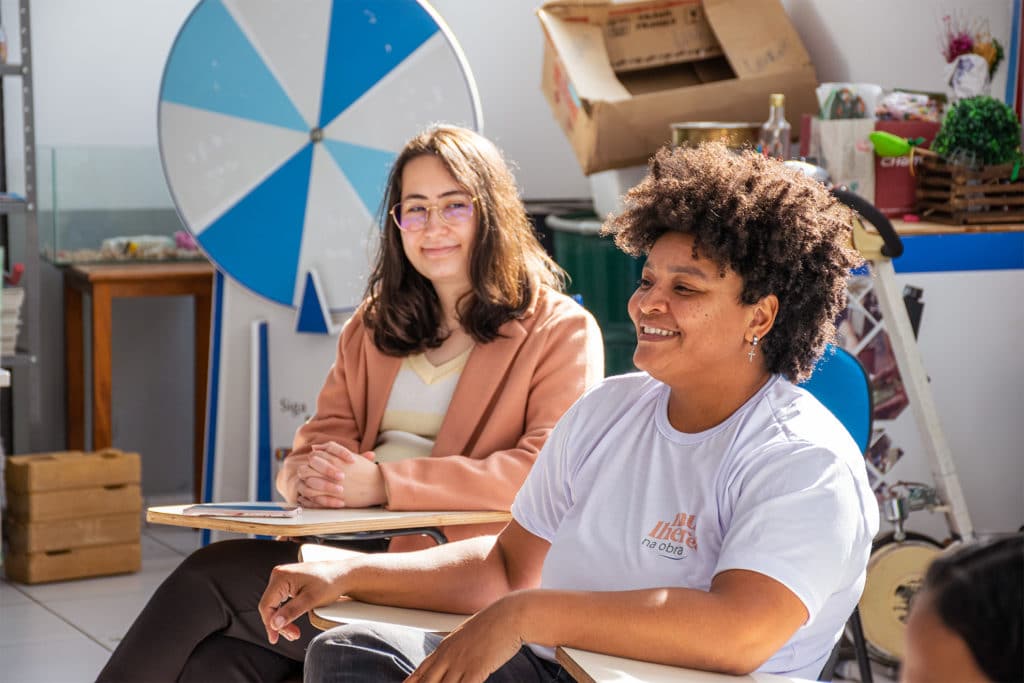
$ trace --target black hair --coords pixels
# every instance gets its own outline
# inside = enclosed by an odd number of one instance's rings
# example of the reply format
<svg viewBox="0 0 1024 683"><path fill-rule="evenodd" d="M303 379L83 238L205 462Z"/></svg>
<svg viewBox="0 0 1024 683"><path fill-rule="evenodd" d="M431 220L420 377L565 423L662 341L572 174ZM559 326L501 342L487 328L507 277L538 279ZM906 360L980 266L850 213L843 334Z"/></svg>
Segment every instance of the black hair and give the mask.
<svg viewBox="0 0 1024 683"><path fill-rule="evenodd" d="M969 648L978 666L991 681L1024 681L1024 534L1019 533L995 541L968 545L948 555L939 556L929 567L921 591L931 597L931 603L944 624L962 638Z"/></svg>
<svg viewBox="0 0 1024 683"><path fill-rule="evenodd" d="M820 183L775 161L749 151L734 153L720 143L706 143L696 148L661 148L651 160L647 177L626 195L625 210L605 223L605 234L614 234L617 247L634 256L648 253L660 236L671 231L694 235L694 253L736 273L743 278L742 304L751 305L770 293L779 298L779 311L771 331L760 344L769 371L797 382L809 376L827 343L835 341L835 320L846 307L846 284L850 269L863 260L850 246L852 215Z"/></svg>

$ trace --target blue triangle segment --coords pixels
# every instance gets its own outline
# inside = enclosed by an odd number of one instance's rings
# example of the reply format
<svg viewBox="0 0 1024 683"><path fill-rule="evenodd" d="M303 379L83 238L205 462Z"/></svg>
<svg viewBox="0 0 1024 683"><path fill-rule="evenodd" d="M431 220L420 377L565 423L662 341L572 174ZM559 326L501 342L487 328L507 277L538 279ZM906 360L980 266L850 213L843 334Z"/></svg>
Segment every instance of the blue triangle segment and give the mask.
<svg viewBox="0 0 1024 683"><path fill-rule="evenodd" d="M284 305L292 306L300 251L313 153L311 144L307 144L287 162L201 233L197 239L216 264L236 280L256 293Z"/></svg>
<svg viewBox="0 0 1024 683"><path fill-rule="evenodd" d="M332 7L330 32L325 66L319 126L323 128L440 29L428 12L416 0L363 0L359 2L335 0Z"/></svg>
<svg viewBox="0 0 1024 683"><path fill-rule="evenodd" d="M323 144L357 193L370 215L375 215L384 195L390 170L397 156L394 152L342 142L337 140L323 139Z"/></svg>
<svg viewBox="0 0 1024 683"><path fill-rule="evenodd" d="M300 131L310 130L295 106L220 0L202 0L185 24L174 44L165 69L161 91L162 100Z"/></svg>
<svg viewBox="0 0 1024 683"><path fill-rule="evenodd" d="M326 309L322 302L319 291L312 274L307 272L296 328L298 333L328 334L330 330L325 314Z"/></svg>

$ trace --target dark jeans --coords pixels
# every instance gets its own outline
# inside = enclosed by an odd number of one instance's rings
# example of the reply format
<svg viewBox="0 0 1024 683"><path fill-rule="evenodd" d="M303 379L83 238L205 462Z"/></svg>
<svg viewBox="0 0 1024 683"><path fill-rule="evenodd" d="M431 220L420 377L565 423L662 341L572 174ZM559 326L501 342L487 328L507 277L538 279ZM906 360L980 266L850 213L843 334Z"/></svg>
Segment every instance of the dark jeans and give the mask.
<svg viewBox="0 0 1024 683"><path fill-rule="evenodd" d="M116 649L97 680L103 683L122 683L187 681L283 681L300 679L306 647L318 631L304 618L297 621L303 635L293 643L281 638L277 645L270 646L257 607L274 566L297 561L299 545L294 542L266 540L232 540L212 544L193 553L161 584Z"/></svg>
<svg viewBox="0 0 1024 683"><path fill-rule="evenodd" d="M308 683L400 683L437 647L443 636L403 627L380 624L353 624L338 627L322 633L309 644L304 680ZM573 680L559 665L536 656L529 648L524 647L503 666L488 677L488 683L552 683L569 682Z"/></svg>

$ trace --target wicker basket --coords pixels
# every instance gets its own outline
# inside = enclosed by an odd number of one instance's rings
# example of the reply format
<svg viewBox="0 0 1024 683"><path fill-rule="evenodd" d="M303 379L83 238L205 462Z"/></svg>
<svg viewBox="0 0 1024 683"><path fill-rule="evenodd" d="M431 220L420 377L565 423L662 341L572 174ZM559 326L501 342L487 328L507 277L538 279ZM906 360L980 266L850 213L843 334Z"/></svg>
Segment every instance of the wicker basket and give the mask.
<svg viewBox="0 0 1024 683"><path fill-rule="evenodd" d="M1014 164L987 166L974 170L964 166L950 164L941 159L925 157L918 168L917 195L917 208L922 217L932 221L951 224L1024 223L1024 175L1012 183L1010 179L1014 169Z"/></svg>

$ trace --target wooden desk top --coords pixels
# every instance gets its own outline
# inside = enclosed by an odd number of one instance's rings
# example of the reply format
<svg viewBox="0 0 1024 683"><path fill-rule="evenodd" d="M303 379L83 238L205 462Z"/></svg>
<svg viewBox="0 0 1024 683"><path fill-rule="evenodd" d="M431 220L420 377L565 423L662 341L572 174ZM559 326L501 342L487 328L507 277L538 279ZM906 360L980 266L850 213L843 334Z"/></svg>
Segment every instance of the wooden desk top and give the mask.
<svg viewBox="0 0 1024 683"><path fill-rule="evenodd" d="M100 281L126 281L170 279L199 276L211 276L214 272L214 267L204 259L195 261L111 263L101 264L73 264L66 269L66 277L90 283Z"/></svg>
<svg viewBox="0 0 1024 683"><path fill-rule="evenodd" d="M404 626L428 632L447 633L453 631L468 616L424 610L375 605L343 598L329 605L312 610L309 614L309 620L316 628L327 630L340 624L364 622ZM306 543L302 545L299 555L300 561L321 561L333 559L347 552L328 545Z"/></svg>
<svg viewBox="0 0 1024 683"><path fill-rule="evenodd" d="M312 610L309 614L310 622L318 629L326 630L342 624L357 623L371 623L401 626L417 629L426 632L449 633L467 619L469 615L461 615L423 610L369 604L344 598L334 603ZM303 560L308 561L312 559L304 556Z"/></svg>
<svg viewBox="0 0 1024 683"><path fill-rule="evenodd" d="M556 660L580 683L670 683L811 683L800 679L757 672L744 676L737 676L651 663L569 648L558 647L556 651Z"/></svg>
<svg viewBox="0 0 1024 683"><path fill-rule="evenodd" d="M558 661L579 683L659 683L663 682L684 683L799 683L801 680L769 674L756 673L745 676L735 676L670 666L606 655L570 648L558 647L555 652ZM373 623L403 626L427 632L449 633L469 617L461 615L370 604L348 599L343 599L330 605L313 610L309 615L311 623L317 628L328 629L341 624L356 623ZM307 546L303 546L304 560L323 559L305 556Z"/></svg>
<svg viewBox="0 0 1024 683"><path fill-rule="evenodd" d="M173 505L148 508L146 518L148 522L193 528L276 536L300 536L416 528L452 526L471 524L508 522L511 518L511 513L498 511L390 511L378 507L359 509L307 509L295 518L251 518L227 517L185 516L181 511L189 505Z"/></svg>
<svg viewBox="0 0 1024 683"><path fill-rule="evenodd" d="M895 230L902 236L957 234L987 232L1024 232L1024 224L1018 223L1002 223L967 225L950 225L924 221L910 222L893 218L891 222Z"/></svg>

